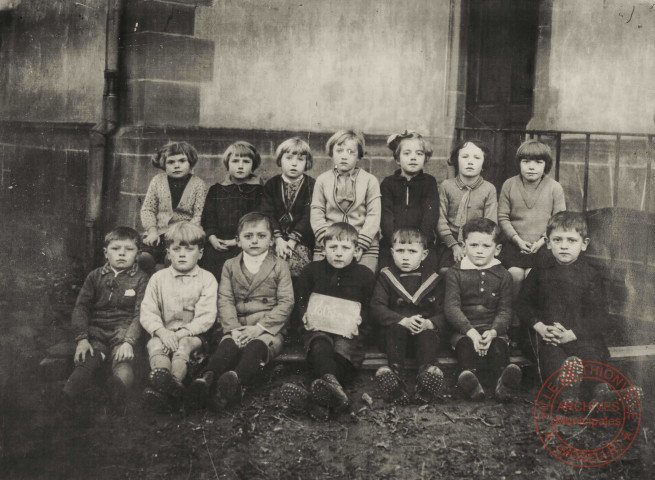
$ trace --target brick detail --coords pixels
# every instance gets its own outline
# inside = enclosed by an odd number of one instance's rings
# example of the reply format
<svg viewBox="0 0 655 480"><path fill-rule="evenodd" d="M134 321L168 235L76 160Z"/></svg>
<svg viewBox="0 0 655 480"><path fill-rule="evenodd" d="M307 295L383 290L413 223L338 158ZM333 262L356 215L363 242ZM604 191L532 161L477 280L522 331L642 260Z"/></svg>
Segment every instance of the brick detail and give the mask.
<svg viewBox="0 0 655 480"><path fill-rule="evenodd" d="M212 41L181 35L157 32L142 32L128 35L125 41L125 55L124 62L126 79L140 79L191 82L206 82L211 81L213 73L214 45Z"/></svg>

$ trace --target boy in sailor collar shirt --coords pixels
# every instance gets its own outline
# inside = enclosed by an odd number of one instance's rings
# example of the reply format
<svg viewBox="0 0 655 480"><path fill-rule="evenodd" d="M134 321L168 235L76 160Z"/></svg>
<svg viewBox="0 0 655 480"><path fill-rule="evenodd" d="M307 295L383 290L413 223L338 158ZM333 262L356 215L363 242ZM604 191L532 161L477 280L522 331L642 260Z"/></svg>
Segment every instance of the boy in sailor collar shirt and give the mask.
<svg viewBox="0 0 655 480"><path fill-rule="evenodd" d="M410 399L402 379L406 350L415 351L418 370L415 399L425 404L438 395L443 382L443 374L437 365L437 352L445 327L443 308L444 287L442 279L434 270L424 266L423 262L429 254L427 237L416 228L400 228L393 232L391 254L395 265L381 270L371 302L371 316L380 325L379 340L381 349L387 353L389 366L381 367L376 373L376 381L386 400L400 405L409 403Z"/></svg>

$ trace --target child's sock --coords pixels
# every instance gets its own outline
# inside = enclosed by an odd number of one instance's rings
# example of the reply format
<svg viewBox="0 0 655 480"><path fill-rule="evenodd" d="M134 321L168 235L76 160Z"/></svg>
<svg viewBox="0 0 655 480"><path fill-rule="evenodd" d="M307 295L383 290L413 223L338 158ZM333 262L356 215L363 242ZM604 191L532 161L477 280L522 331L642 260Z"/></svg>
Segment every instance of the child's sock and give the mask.
<svg viewBox="0 0 655 480"><path fill-rule="evenodd" d="M150 357L149 361L151 370L160 369L171 370L171 360L168 355L161 354L157 354Z"/></svg>

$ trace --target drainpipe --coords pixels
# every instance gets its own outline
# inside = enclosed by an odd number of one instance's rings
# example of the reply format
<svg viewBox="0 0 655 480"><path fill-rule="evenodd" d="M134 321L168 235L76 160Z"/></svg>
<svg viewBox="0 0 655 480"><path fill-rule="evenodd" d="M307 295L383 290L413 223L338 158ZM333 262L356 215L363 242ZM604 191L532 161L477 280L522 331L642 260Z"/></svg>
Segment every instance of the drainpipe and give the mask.
<svg viewBox="0 0 655 480"><path fill-rule="evenodd" d="M87 197L85 223L87 233L85 255L85 271L89 271L94 265L95 254L99 245L100 221L103 209L104 181L105 166L108 155L108 141L118 128L119 118L118 98L119 82L119 48L121 16L124 0L108 0L106 31L106 48L105 55L104 86L101 121L93 127L90 133L89 158L87 169Z"/></svg>

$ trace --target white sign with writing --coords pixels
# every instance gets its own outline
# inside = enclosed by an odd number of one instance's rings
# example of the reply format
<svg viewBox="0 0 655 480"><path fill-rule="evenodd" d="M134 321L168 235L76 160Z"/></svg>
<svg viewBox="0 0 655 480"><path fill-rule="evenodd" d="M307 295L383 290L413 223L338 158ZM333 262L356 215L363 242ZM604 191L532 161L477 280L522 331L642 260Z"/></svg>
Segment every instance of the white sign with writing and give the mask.
<svg viewBox="0 0 655 480"><path fill-rule="evenodd" d="M358 334L358 327L361 323L361 303L321 294L312 293L309 300L307 311L303 319L305 326L308 331L321 331L336 334L348 338L352 338Z"/></svg>

